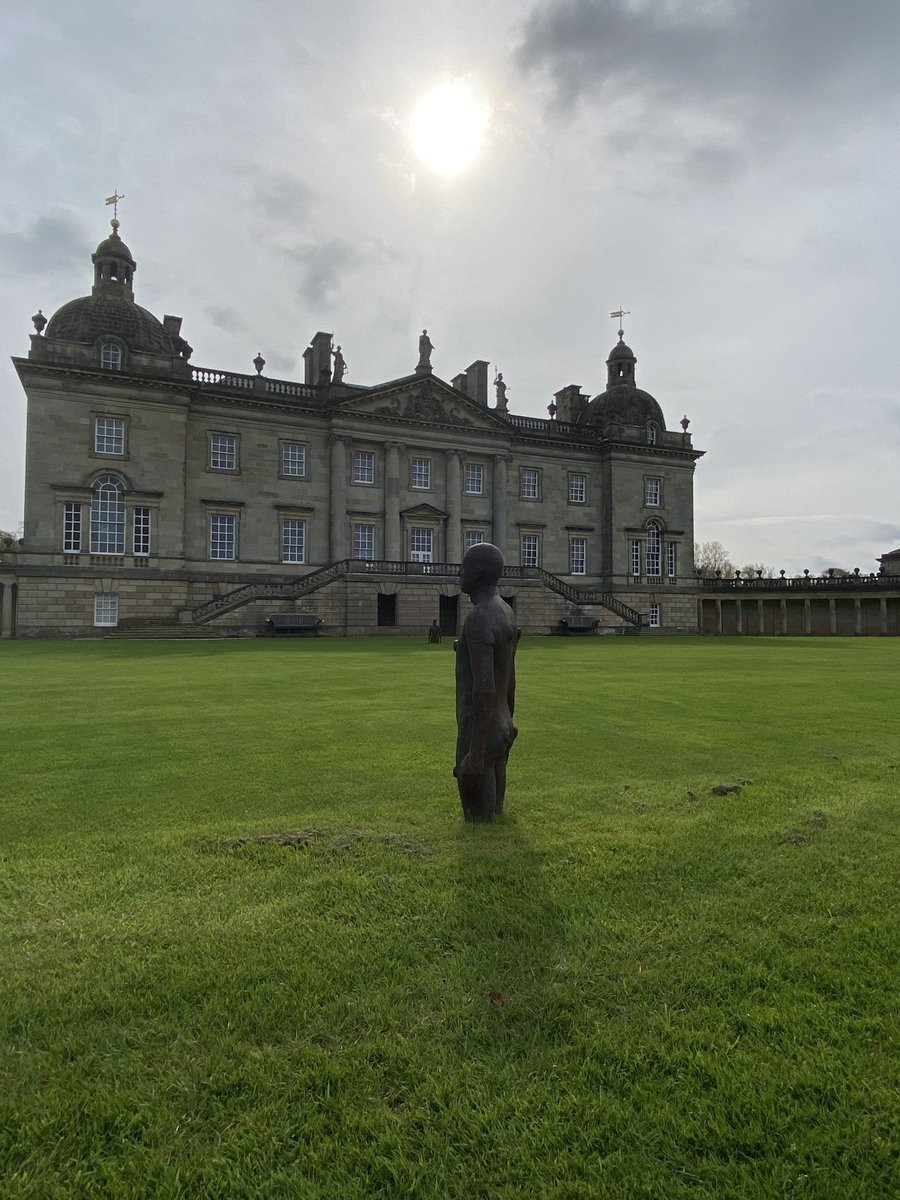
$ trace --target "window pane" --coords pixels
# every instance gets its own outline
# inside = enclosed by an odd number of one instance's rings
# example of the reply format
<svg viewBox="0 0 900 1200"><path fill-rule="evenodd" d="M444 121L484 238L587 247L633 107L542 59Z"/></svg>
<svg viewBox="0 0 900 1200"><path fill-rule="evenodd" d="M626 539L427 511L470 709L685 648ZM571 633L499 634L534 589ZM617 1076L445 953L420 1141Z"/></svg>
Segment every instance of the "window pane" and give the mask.
<svg viewBox="0 0 900 1200"><path fill-rule="evenodd" d="M636 539L631 541L631 571L633 576L639 576L641 572L641 542Z"/></svg>
<svg viewBox="0 0 900 1200"><path fill-rule="evenodd" d="M284 519L282 523L282 561L292 563L305 563L305 530L306 522L301 519Z"/></svg>
<svg viewBox="0 0 900 1200"><path fill-rule="evenodd" d="M370 524L360 524L354 525L353 534L353 558L372 561L375 557L375 526Z"/></svg>
<svg viewBox="0 0 900 1200"><path fill-rule="evenodd" d="M237 440L236 435L226 434L210 434L210 465L211 469L228 470L237 470Z"/></svg>
<svg viewBox="0 0 900 1200"><path fill-rule="evenodd" d="M121 369L122 359L122 354L121 347L115 343L104 343L101 349L101 369L116 370Z"/></svg>
<svg viewBox="0 0 900 1200"><path fill-rule="evenodd" d="M125 423L123 418L107 417L97 417L95 423L95 453L124 455L124 429Z"/></svg>
<svg viewBox="0 0 900 1200"><path fill-rule="evenodd" d="M64 527L63 550L69 553L79 553L81 549L82 507L80 503L74 502L66 502L64 512Z"/></svg>
<svg viewBox="0 0 900 1200"><path fill-rule="evenodd" d="M286 442L282 444L282 475L287 476L301 477L306 475L306 445L298 443Z"/></svg>
<svg viewBox="0 0 900 1200"><path fill-rule="evenodd" d="M150 509L146 507L135 507L133 514L133 552L135 556L144 556L150 554Z"/></svg>
<svg viewBox="0 0 900 1200"><path fill-rule="evenodd" d="M411 484L412 488L427 489L431 488L431 460L426 458L411 458Z"/></svg>
<svg viewBox="0 0 900 1200"><path fill-rule="evenodd" d="M653 521L647 525L646 554L646 566L645 573L649 576L661 576L661 530L657 522Z"/></svg>
<svg viewBox="0 0 900 1200"><path fill-rule="evenodd" d="M431 562L433 553L433 530L429 528L410 528L410 556L412 561Z"/></svg>
<svg viewBox="0 0 900 1200"><path fill-rule="evenodd" d="M570 574L586 574L586 539L582 537L574 537L570 539Z"/></svg>
<svg viewBox="0 0 900 1200"><path fill-rule="evenodd" d="M485 536L482 531L470 530L466 530L464 534L464 549L467 550L475 545L482 544L485 540Z"/></svg>
<svg viewBox="0 0 900 1200"><path fill-rule="evenodd" d="M584 503L586 499L586 476L583 474L572 474L569 478L569 501L572 503Z"/></svg>
<svg viewBox="0 0 900 1200"><path fill-rule="evenodd" d="M210 536L209 555L210 559L223 560L235 560L236 530L236 518L232 516L218 515L210 517Z"/></svg>
<svg viewBox="0 0 900 1200"><path fill-rule="evenodd" d="M650 627L660 627L660 606L658 603L650 604L649 615L649 623Z"/></svg>
<svg viewBox="0 0 900 1200"><path fill-rule="evenodd" d="M666 552L667 574L670 578L674 578L677 573L676 569L677 565L677 552L676 543L672 542L666 544Z"/></svg>
<svg viewBox="0 0 900 1200"><path fill-rule="evenodd" d="M644 503L648 506L659 506L661 494L661 480L657 478L645 478L645 496Z"/></svg>
<svg viewBox="0 0 900 1200"><path fill-rule="evenodd" d="M539 566L539 539L537 535L522 534L520 544L520 561L523 566L535 567Z"/></svg>
<svg viewBox="0 0 900 1200"><path fill-rule="evenodd" d="M374 453L365 451L353 451L353 469L352 482L357 483L374 483Z"/></svg>
<svg viewBox="0 0 900 1200"><path fill-rule="evenodd" d="M484 491L484 469L483 465L477 464L466 464L465 469L465 493L470 494L481 495Z"/></svg>
<svg viewBox="0 0 900 1200"><path fill-rule="evenodd" d="M537 499L539 495L539 473L537 469L527 468L523 468L521 472L521 498L526 499Z"/></svg>
<svg viewBox="0 0 900 1200"><path fill-rule="evenodd" d="M112 627L117 625L118 615L118 596L113 594L96 594L94 600L94 625L100 627Z"/></svg>
<svg viewBox="0 0 900 1200"><path fill-rule="evenodd" d="M95 482L92 495L91 508L90 551L96 554L125 554L125 513L124 490L120 481L111 476L103 476Z"/></svg>

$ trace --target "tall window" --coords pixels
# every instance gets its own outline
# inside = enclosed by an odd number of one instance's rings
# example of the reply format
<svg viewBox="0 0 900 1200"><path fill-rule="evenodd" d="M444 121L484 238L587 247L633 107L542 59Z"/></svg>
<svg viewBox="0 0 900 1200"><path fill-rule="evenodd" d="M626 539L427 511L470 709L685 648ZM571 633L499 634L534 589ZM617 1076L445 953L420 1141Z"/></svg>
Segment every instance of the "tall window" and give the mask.
<svg viewBox="0 0 900 1200"><path fill-rule="evenodd" d="M209 465L211 469L233 471L237 469L237 436L233 434L211 433L209 437Z"/></svg>
<svg viewBox="0 0 900 1200"><path fill-rule="evenodd" d="M521 565L529 567L538 567L540 564L540 553L539 536L532 534L522 534L520 540L520 559Z"/></svg>
<svg viewBox="0 0 900 1200"><path fill-rule="evenodd" d="M415 457L411 459L411 487L418 489L431 489L431 459Z"/></svg>
<svg viewBox="0 0 900 1200"><path fill-rule="evenodd" d="M117 477L106 475L98 478L93 485L91 503L90 534L90 553L95 554L115 554L120 555L125 553L125 505L123 484Z"/></svg>
<svg viewBox="0 0 900 1200"><path fill-rule="evenodd" d="M520 498L525 499L533 499L535 500L539 498L540 479L538 469L532 468L522 468L520 476Z"/></svg>
<svg viewBox="0 0 900 1200"><path fill-rule="evenodd" d="M666 573L668 577L675 578L677 573L677 548L675 542L670 542L666 544Z"/></svg>
<svg viewBox="0 0 900 1200"><path fill-rule="evenodd" d="M375 526L371 524L353 524L353 558L371 561L375 559Z"/></svg>
<svg viewBox="0 0 900 1200"><path fill-rule="evenodd" d="M647 576L660 576L662 572L661 561L661 527L658 521L653 520L648 522L646 529L645 572Z"/></svg>
<svg viewBox="0 0 900 1200"><path fill-rule="evenodd" d="M118 620L118 596L114 594L97 593L94 598L94 627L116 627Z"/></svg>
<svg viewBox="0 0 900 1200"><path fill-rule="evenodd" d="M288 563L305 563L305 545L306 523L303 519L285 518L282 522L282 561Z"/></svg>
<svg viewBox="0 0 900 1200"><path fill-rule="evenodd" d="M660 627L660 605L657 603L651 603L649 607L649 626L655 628Z"/></svg>
<svg viewBox="0 0 900 1200"><path fill-rule="evenodd" d="M657 442L657 431L656 427L653 423L649 423L646 427L646 445L655 446Z"/></svg>
<svg viewBox="0 0 900 1200"><path fill-rule="evenodd" d="M574 473L569 475L569 503L583 504L586 500L586 475L579 473Z"/></svg>
<svg viewBox="0 0 900 1200"><path fill-rule="evenodd" d="M113 370L120 370L122 365L122 352L121 348L117 343L111 342L107 342L102 345L101 350L100 364L102 369Z"/></svg>
<svg viewBox="0 0 900 1200"><path fill-rule="evenodd" d="M638 577L641 573L641 542L637 539L631 540L631 572L633 576Z"/></svg>
<svg viewBox="0 0 900 1200"><path fill-rule="evenodd" d="M133 546L133 555L138 556L146 556L150 554L151 521L150 508L140 506L134 508L132 522Z"/></svg>
<svg viewBox="0 0 900 1200"><path fill-rule="evenodd" d="M352 461L352 483L373 484L375 477L375 456L373 451L354 451Z"/></svg>
<svg viewBox="0 0 900 1200"><path fill-rule="evenodd" d="M412 527L410 531L410 560L416 562L431 562L433 558L433 530L429 528L420 528Z"/></svg>
<svg viewBox="0 0 900 1200"><path fill-rule="evenodd" d="M479 530L465 530L464 535L464 550L469 550L472 546L484 543L485 539L484 532Z"/></svg>
<svg viewBox="0 0 900 1200"><path fill-rule="evenodd" d="M464 489L466 494L475 495L482 495L484 492L484 467L480 464L473 464L467 463L465 466L465 476Z"/></svg>
<svg viewBox="0 0 900 1200"><path fill-rule="evenodd" d="M661 479L653 477L646 477L644 481L644 504L647 506L659 506L661 503Z"/></svg>
<svg viewBox="0 0 900 1200"><path fill-rule="evenodd" d="M577 575L582 575L586 573L586 554L587 538L578 536L580 537L570 537L570 574Z"/></svg>
<svg viewBox="0 0 900 1200"><path fill-rule="evenodd" d="M95 418L95 432L94 449L97 454L123 455L125 448L125 423L124 418L99 416Z"/></svg>
<svg viewBox="0 0 900 1200"><path fill-rule="evenodd" d="M209 519L209 559L214 560L234 560L236 556L236 517L232 515L212 515Z"/></svg>
<svg viewBox="0 0 900 1200"><path fill-rule="evenodd" d="M78 502L66 502L64 511L63 551L67 553L80 553L81 549L82 529L82 505Z"/></svg>
<svg viewBox="0 0 900 1200"><path fill-rule="evenodd" d="M304 477L306 473L306 446L300 443L290 442L283 442L281 446L281 472L284 477Z"/></svg>

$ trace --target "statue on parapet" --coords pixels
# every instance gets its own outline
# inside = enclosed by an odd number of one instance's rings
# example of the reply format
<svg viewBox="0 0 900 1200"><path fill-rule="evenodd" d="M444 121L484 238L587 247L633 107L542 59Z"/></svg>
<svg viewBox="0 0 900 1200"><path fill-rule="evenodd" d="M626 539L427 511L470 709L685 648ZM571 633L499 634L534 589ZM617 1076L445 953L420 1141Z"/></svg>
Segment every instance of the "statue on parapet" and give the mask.
<svg viewBox="0 0 900 1200"><path fill-rule="evenodd" d="M342 349L339 344L336 349L332 349L330 353L334 360L332 380L333 384L340 384L347 369L347 365L342 353Z"/></svg>
<svg viewBox="0 0 900 1200"><path fill-rule="evenodd" d="M460 570L460 589L470 596L474 606L466 617L456 647L456 692L457 732L456 763L454 771L466 821L490 821L503 810L508 756L518 731L513 723L516 684L515 657L520 633L511 607L500 597L498 587L503 565L501 550L489 543L479 543L465 553Z"/></svg>
<svg viewBox="0 0 900 1200"><path fill-rule="evenodd" d="M419 338L419 361L416 368L416 372L423 373L429 373L432 371L431 356L434 347L428 335L427 329L423 329L422 333Z"/></svg>
<svg viewBox="0 0 900 1200"><path fill-rule="evenodd" d="M507 386L504 380L501 372L497 372L494 380L494 384L496 391L496 410L503 412L507 412Z"/></svg>

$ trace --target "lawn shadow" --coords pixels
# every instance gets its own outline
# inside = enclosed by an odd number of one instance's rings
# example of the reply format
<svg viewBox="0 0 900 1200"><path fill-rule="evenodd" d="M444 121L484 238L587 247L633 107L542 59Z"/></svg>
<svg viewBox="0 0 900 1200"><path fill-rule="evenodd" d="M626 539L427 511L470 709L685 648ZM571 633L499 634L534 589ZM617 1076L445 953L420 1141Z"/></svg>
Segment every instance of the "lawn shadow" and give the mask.
<svg viewBox="0 0 900 1200"><path fill-rule="evenodd" d="M515 816L505 815L489 825L464 825L459 829L454 883L455 911L450 914L464 985L468 991L466 1040L488 1038L491 1045L552 1040L565 1034L567 1007L559 985L558 965L566 950L567 932L563 911L548 890L545 856L535 850Z"/></svg>

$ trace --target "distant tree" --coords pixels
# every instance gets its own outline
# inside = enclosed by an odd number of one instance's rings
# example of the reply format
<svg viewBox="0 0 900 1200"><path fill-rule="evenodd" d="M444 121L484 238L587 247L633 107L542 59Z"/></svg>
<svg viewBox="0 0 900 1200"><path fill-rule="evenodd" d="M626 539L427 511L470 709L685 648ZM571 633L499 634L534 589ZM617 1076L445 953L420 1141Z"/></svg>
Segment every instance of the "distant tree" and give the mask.
<svg viewBox="0 0 900 1200"><path fill-rule="evenodd" d="M777 571L771 567L762 562L750 562L741 567L741 575L753 577L760 573L763 578L771 578L777 575Z"/></svg>
<svg viewBox="0 0 900 1200"><path fill-rule="evenodd" d="M701 544L694 544L695 571L705 576L714 576L718 570L725 577L733 576L735 569L726 549L719 541L708 541Z"/></svg>
<svg viewBox="0 0 900 1200"><path fill-rule="evenodd" d="M15 548L18 539L16 535L10 532L0 530L0 550L10 550Z"/></svg>

